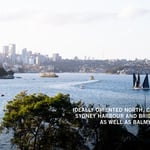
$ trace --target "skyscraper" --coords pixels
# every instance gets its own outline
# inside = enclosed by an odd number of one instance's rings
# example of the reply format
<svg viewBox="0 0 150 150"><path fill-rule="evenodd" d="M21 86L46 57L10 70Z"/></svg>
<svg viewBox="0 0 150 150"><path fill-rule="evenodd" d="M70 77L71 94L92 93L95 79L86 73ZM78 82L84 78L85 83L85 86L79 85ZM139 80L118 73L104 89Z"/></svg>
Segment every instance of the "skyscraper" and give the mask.
<svg viewBox="0 0 150 150"><path fill-rule="evenodd" d="M57 53L53 53L52 58L53 61L57 61L61 60L61 56Z"/></svg>
<svg viewBox="0 0 150 150"><path fill-rule="evenodd" d="M3 46L3 50L2 48L3 51L2 52L5 58L6 56L7 58L9 51L9 46Z"/></svg>
<svg viewBox="0 0 150 150"><path fill-rule="evenodd" d="M22 60L23 64L28 64L28 58L29 60L28 55L28 53L26 48L22 49Z"/></svg>
<svg viewBox="0 0 150 150"><path fill-rule="evenodd" d="M9 56L12 63L13 64L15 64L16 56L16 45L14 44L9 44Z"/></svg>

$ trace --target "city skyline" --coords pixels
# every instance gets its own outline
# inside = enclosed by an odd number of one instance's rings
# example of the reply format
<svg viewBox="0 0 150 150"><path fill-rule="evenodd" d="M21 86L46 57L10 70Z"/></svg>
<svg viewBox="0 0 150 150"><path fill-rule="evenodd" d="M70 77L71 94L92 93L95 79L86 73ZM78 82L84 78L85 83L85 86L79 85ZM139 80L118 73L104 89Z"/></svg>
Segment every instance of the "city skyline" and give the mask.
<svg viewBox="0 0 150 150"><path fill-rule="evenodd" d="M1 49L0 50L0 56L5 57L7 57L13 55L20 55L20 56L25 54L25 56L28 52L29 55L42 55L46 57L48 57L54 60L55 58L58 59L58 58L60 59L70 59L68 58L62 58L61 55L61 54L55 52L50 55L41 53L36 51L29 50L28 48L22 48L21 51L20 49L18 53L16 50L16 44L14 43L10 43L6 45L3 45ZM93 57L89 57L85 56L84 59L89 60L94 59ZM78 56L75 56L71 59L79 59Z"/></svg>
<svg viewBox="0 0 150 150"><path fill-rule="evenodd" d="M147 0L139 1L141 0L125 0L121 1L117 0L96 0L92 1L88 0L58 0L54 1L44 0L43 1L39 0L22 1L18 0L10 1L7 0L0 3L0 46L7 45L10 43L16 43L16 52L19 54L24 47L35 52L46 54L50 56L54 53L59 53L64 58L73 58L76 56L83 60L85 56L97 59L133 59L138 58L140 59L149 58L150 54L150 46L149 42L150 36L150 31L149 27L150 21L150 2Z"/></svg>

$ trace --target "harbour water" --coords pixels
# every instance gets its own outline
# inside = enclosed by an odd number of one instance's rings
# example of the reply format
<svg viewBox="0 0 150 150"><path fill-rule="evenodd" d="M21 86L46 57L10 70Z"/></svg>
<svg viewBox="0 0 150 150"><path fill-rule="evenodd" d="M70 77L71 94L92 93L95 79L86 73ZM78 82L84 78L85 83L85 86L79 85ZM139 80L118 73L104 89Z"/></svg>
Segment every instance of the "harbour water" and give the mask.
<svg viewBox="0 0 150 150"><path fill-rule="evenodd" d="M15 74L16 77L20 77L12 80L2 79L0 81L0 120L2 119L4 112L3 113L4 108L8 101L13 99L16 95L22 91L27 91L28 94L37 93L43 93L52 96L56 95L58 93L70 94L71 100L76 101L81 100L87 104L101 105L102 106L108 105L112 107L135 107L137 104L150 106L150 91L138 90L132 90L132 75L112 75L108 74L90 73L59 73L59 78L40 78L39 74L33 73L28 73L26 74ZM9 135L2 134L0 137L0 150L10 149L9 139L10 141ZM94 80L90 80L90 75L94 75ZM144 76L141 76L141 82L144 78Z"/></svg>

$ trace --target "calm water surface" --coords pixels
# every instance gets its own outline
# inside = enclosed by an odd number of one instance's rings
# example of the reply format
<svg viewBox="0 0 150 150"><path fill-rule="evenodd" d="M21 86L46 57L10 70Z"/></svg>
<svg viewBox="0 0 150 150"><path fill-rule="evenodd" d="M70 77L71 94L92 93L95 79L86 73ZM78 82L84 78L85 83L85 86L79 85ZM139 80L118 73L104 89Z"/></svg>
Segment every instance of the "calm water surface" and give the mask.
<svg viewBox="0 0 150 150"><path fill-rule="evenodd" d="M83 100L87 104L92 103L96 105L108 105L116 107L134 107L138 104L144 105L145 99L147 106L150 106L150 91L136 90L132 90L132 75L116 75L100 74L96 73L94 74L88 73L90 74L84 73L60 73L58 78L42 78L37 74L15 74L16 77L22 77L20 78L16 78L12 80L4 80L0 79L0 120L2 119L4 113L3 110L8 101L13 99L15 95L25 90L30 94L35 93L43 93L52 96L56 95L59 92L66 94L69 94L73 101ZM0 150L10 149L9 139L9 135L0 135ZM88 80L92 74L96 80ZM143 81L144 76L141 76L141 81ZM5 96L1 96L2 94Z"/></svg>

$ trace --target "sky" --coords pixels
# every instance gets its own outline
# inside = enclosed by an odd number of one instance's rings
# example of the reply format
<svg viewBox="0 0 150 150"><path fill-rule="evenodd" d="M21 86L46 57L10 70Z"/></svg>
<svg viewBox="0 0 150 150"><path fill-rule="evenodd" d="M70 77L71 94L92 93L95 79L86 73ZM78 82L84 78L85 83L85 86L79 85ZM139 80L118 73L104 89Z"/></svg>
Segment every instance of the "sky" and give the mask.
<svg viewBox="0 0 150 150"><path fill-rule="evenodd" d="M3 46L12 43L16 44L17 53L20 53L23 48L27 48L27 50L31 50L42 54L46 54L50 56L54 53L59 53L64 58L73 58L76 56L81 59L85 58L98 59L146 59L144 58L150 59L150 0L11 0L0 0L0 53Z"/></svg>

